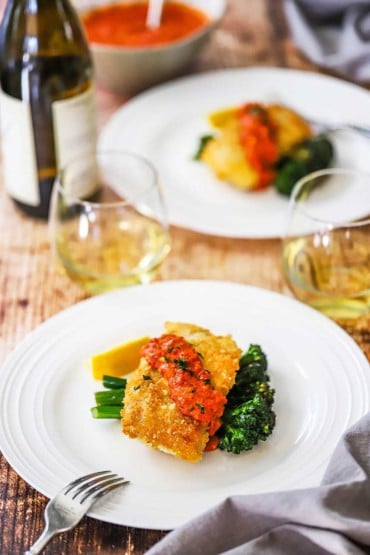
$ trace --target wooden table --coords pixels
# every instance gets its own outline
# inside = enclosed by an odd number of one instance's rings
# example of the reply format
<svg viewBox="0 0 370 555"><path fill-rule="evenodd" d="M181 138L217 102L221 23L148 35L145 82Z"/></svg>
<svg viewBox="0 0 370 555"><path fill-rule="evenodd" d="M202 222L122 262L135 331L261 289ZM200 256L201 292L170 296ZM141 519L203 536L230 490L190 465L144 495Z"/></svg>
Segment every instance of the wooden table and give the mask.
<svg viewBox="0 0 370 555"><path fill-rule="evenodd" d="M65 277L57 273L51 261L46 224L27 218L20 214L1 188L0 221L0 363L24 336L47 318L83 299L85 295ZM320 71L300 55L290 38L283 14L281 0L229 0L229 6L223 22L191 71L196 72L225 67L276 66ZM189 278L226 280L255 285L290 295L282 276L279 262L280 240L236 240L203 235L172 227L172 251L160 272L159 279ZM43 511L47 500L19 477L0 455L0 554L5 555L19 555L37 538L43 526ZM104 554L119 553L130 555L143 553L163 536L165 532L135 529L113 525L86 518L74 530L56 537L45 550L45 554ZM99 117L101 126L125 100L99 89ZM369 356L370 354L369 326L367 321L362 332L351 330Z"/></svg>

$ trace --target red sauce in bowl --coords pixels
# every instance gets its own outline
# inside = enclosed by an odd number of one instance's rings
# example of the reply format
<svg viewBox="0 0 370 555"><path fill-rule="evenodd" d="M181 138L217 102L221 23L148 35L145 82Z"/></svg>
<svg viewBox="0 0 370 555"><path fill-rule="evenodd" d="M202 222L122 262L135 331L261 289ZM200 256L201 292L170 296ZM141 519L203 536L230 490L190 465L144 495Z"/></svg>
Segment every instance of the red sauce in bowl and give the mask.
<svg viewBox="0 0 370 555"><path fill-rule="evenodd" d="M186 38L207 25L210 21L207 15L201 11L181 3L172 2L164 4L161 23L157 29L150 29L146 27L146 20L148 8L148 2L132 2L125 4L109 4L86 12L83 17L83 21L89 42L120 47L155 47L165 45Z"/></svg>

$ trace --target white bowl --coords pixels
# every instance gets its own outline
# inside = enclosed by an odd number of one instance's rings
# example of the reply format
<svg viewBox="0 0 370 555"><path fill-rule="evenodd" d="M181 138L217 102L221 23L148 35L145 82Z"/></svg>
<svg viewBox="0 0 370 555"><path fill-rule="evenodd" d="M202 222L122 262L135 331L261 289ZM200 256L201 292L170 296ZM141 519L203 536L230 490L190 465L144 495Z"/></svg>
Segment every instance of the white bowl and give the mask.
<svg viewBox="0 0 370 555"><path fill-rule="evenodd" d="M93 57L97 80L103 87L112 92L122 95L130 95L154 85L179 75L189 66L206 42L223 15L226 7L227 0L179 0L184 4L200 9L208 16L210 22L192 35L184 39L163 46L142 48L119 47L99 44L90 42L90 47ZM121 4L131 0L120 0ZM95 2L94 7L103 3ZM84 14L85 10L81 12L82 20ZM108 4L115 2L104 2Z"/></svg>

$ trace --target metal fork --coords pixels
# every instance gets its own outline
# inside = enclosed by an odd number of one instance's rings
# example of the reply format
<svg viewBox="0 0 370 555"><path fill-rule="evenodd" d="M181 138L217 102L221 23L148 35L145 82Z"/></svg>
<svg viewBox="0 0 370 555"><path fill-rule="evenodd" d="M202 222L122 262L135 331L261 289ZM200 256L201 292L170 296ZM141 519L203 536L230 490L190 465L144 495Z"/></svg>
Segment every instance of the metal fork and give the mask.
<svg viewBox="0 0 370 555"><path fill-rule="evenodd" d="M39 554L50 540L57 534L68 530L76 526L91 507L98 499L130 482L109 471L99 471L81 477L73 481L66 486L49 501L45 509L44 520L45 518L45 527L41 535L37 540L24 555L35 555Z"/></svg>
<svg viewBox="0 0 370 555"><path fill-rule="evenodd" d="M365 126L361 126L350 123L332 122L332 123L320 121L307 117L306 121L320 132L346 131L351 131L359 134L369 139L370 139L370 127Z"/></svg>

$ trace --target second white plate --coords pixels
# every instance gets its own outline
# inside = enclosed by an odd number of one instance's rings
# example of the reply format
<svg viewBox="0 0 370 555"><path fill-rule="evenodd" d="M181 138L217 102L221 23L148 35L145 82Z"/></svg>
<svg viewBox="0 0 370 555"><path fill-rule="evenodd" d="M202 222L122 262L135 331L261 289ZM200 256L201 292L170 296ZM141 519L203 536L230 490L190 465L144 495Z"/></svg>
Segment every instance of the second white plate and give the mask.
<svg viewBox="0 0 370 555"><path fill-rule="evenodd" d="M281 237L285 230L288 201L271 187L265 191L248 193L236 190L226 183L216 179L206 166L192 160L201 136L210 132L206 122L207 114L214 110L251 101L284 103L303 114L317 119L357 123L370 125L370 119L364 120L370 112L370 93L364 89L339 79L309 72L275 68L248 68L216 71L183 78L158 86L135 97L116 112L103 130L100 137L100 147L110 149L121 148L134 151L149 158L158 169L169 211L170 222L175 225L208 234L240 238L258 238ZM368 158L369 141L352 133L337 133L333 138L337 155L335 166L370 169Z"/></svg>

